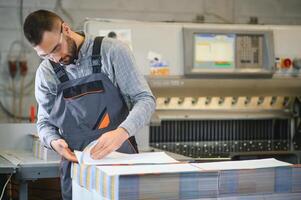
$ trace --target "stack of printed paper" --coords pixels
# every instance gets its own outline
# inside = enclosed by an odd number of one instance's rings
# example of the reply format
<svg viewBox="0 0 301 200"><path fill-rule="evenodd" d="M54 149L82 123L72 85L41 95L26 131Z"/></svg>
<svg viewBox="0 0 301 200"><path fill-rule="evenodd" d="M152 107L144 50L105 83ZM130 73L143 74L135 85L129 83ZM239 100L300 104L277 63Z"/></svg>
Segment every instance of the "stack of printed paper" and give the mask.
<svg viewBox="0 0 301 200"><path fill-rule="evenodd" d="M116 152L101 160L95 160L91 159L89 149L82 152L75 152L80 164L74 163L72 167L72 175L74 190L74 194L86 193L85 198L94 199L182 199L223 198L252 196L256 199L276 199L284 196L288 199L295 199L295 196L301 195L301 167L296 166L273 159L269 159L242 161L233 161L209 163L181 163L171 158L162 152L158 153L132 154L132 155L116 153ZM74 195L74 198L84 198L80 195Z"/></svg>
<svg viewBox="0 0 301 200"><path fill-rule="evenodd" d="M39 139L39 137L35 135L33 135L33 144L32 149L34 157L44 160L49 161L53 161L60 160L60 157L55 151L48 149L45 147L44 146Z"/></svg>

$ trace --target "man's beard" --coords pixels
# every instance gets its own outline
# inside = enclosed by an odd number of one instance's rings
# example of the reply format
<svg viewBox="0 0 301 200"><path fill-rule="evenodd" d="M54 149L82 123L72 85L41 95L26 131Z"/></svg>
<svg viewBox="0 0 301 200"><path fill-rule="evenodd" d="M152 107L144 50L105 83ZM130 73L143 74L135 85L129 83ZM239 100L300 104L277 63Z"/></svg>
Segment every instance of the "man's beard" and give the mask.
<svg viewBox="0 0 301 200"><path fill-rule="evenodd" d="M67 36L66 35L66 40L68 48L68 52L66 56L62 57L59 62L60 64L64 65L68 65L72 63L74 64L76 61L78 57L77 47L75 41L71 38Z"/></svg>

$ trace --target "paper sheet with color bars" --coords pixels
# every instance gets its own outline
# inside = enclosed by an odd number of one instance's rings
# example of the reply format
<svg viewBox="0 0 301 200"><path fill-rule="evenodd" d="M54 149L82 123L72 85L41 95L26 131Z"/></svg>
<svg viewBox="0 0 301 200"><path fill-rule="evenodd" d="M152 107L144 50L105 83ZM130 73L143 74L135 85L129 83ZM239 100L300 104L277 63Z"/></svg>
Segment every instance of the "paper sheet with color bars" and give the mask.
<svg viewBox="0 0 301 200"><path fill-rule="evenodd" d="M223 162L203 163L186 163L180 162L172 158L163 152L153 152L134 154L128 154L116 152L113 152L102 159L98 160L91 159L90 152L96 142L94 141L86 147L83 152L79 151L75 151L76 156L79 162L79 164L84 165L102 166L101 169L108 175L130 175L134 174L157 173L171 173L187 171L191 172L194 171L205 171L228 170L248 169L265 168L276 167L289 166L292 164L272 159L251 160L243 161L227 161Z"/></svg>

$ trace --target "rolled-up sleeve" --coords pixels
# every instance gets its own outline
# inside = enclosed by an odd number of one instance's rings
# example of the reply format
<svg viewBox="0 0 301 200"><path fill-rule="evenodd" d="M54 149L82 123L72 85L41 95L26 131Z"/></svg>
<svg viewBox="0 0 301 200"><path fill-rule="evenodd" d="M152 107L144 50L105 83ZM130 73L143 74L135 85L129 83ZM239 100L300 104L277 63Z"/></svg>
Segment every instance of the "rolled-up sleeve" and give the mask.
<svg viewBox="0 0 301 200"><path fill-rule="evenodd" d="M111 50L112 59L111 58L116 78L116 82L123 96L131 102L132 107L125 121L122 122L119 127L125 128L128 132L130 136L135 135L139 129L148 124L156 106L155 99L144 77L139 71L133 55L131 51L128 46L117 40L114 40Z"/></svg>
<svg viewBox="0 0 301 200"><path fill-rule="evenodd" d="M51 76L50 72L43 68L44 63L41 63L36 73L35 86L35 97L38 104L38 113L37 128L39 137L46 148L52 149L51 144L50 146L51 141L57 139L61 138L57 127L56 127L49 122L49 116L55 100L55 95L53 92L55 86L53 76Z"/></svg>

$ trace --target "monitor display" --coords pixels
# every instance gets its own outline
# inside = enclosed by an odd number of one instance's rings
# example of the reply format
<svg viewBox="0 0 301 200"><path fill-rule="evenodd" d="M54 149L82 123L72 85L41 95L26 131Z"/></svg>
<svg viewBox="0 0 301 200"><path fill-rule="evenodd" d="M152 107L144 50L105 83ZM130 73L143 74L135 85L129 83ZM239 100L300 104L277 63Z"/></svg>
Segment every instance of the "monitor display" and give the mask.
<svg viewBox="0 0 301 200"><path fill-rule="evenodd" d="M235 66L235 34L224 34L202 33L194 34L194 60L193 67L196 69L233 69Z"/></svg>

